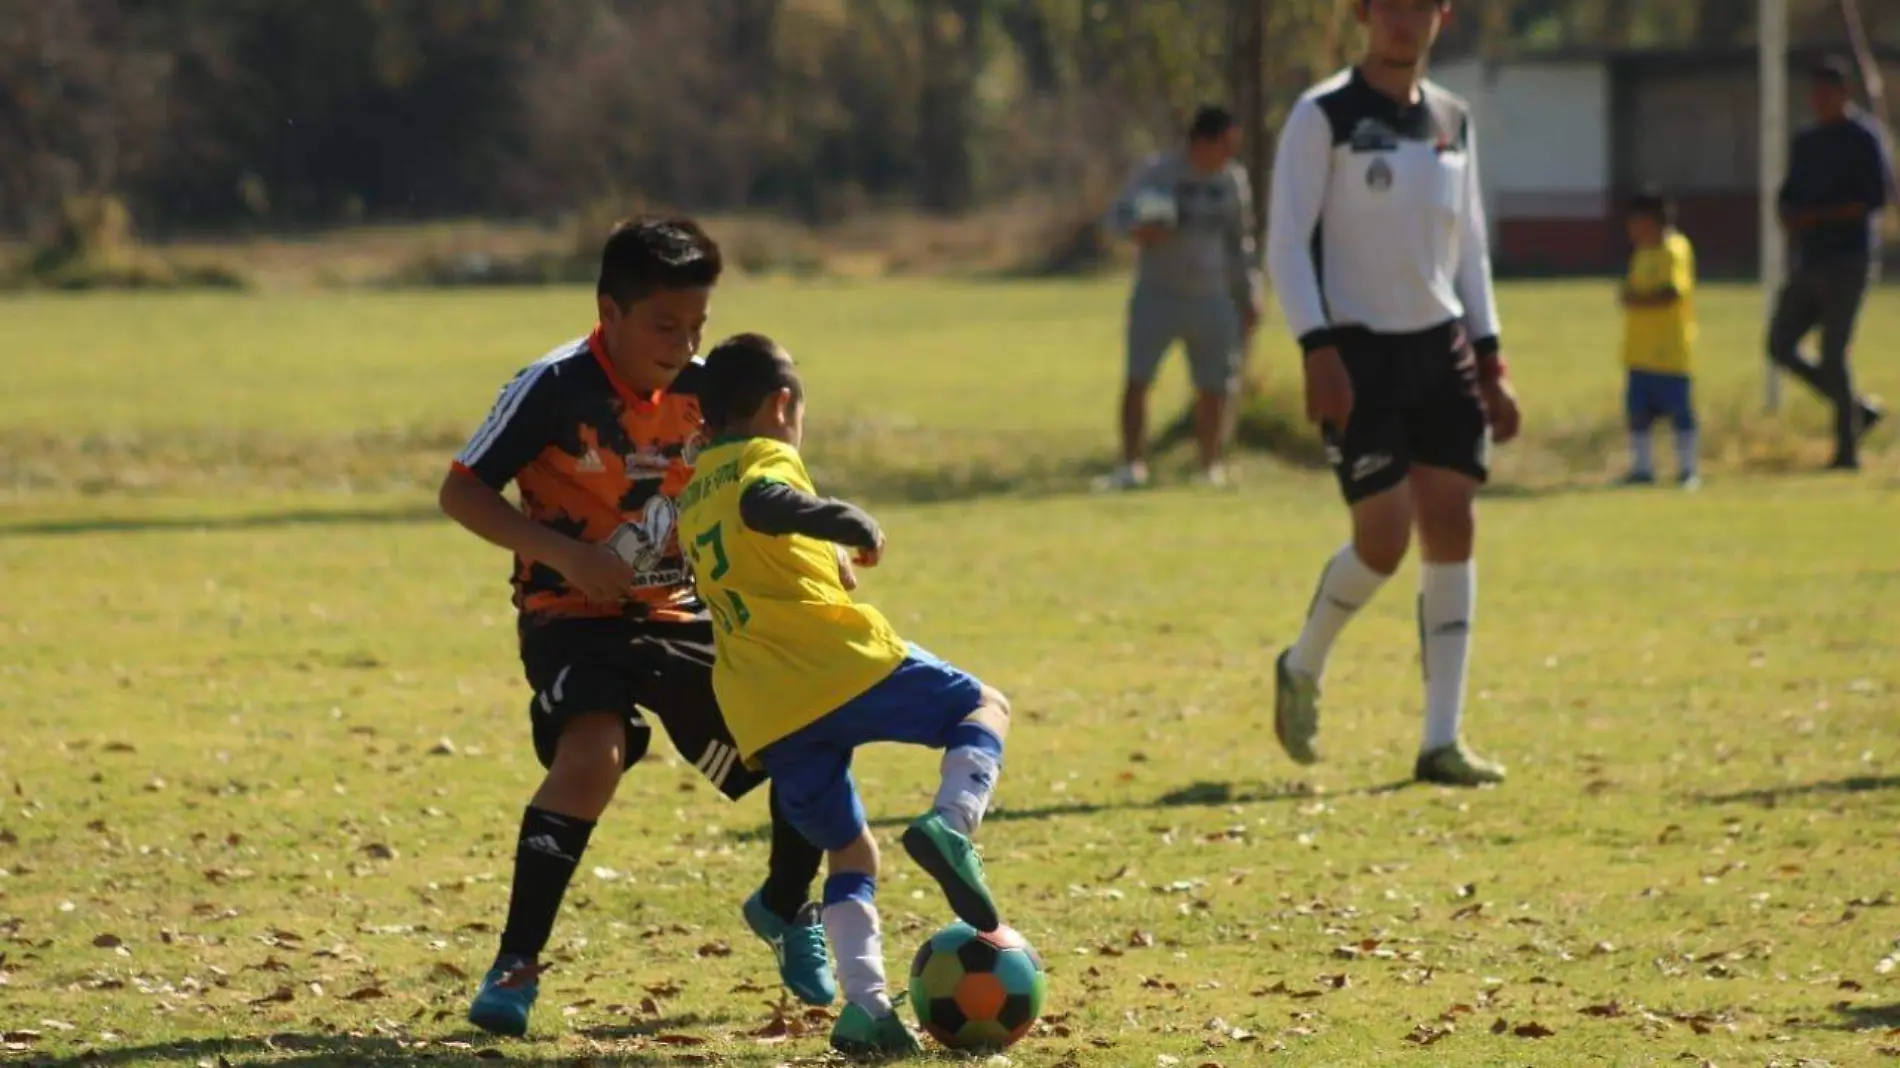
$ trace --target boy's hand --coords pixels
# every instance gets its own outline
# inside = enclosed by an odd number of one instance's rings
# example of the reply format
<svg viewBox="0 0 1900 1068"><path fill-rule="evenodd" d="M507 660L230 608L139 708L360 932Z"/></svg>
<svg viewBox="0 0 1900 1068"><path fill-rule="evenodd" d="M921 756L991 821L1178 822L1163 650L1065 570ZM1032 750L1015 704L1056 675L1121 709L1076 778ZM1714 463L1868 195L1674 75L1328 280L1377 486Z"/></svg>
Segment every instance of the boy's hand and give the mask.
<svg viewBox="0 0 1900 1068"><path fill-rule="evenodd" d="M1521 415L1515 390L1507 378L1501 377L1480 383L1481 399L1492 428L1493 441L1501 445L1509 442L1517 436L1521 428Z"/></svg>
<svg viewBox="0 0 1900 1068"><path fill-rule="evenodd" d="M563 552L560 559L547 561L573 586L590 600L605 603L616 603L624 600L633 583L636 573L633 566L605 546L575 541L570 549Z"/></svg>
<svg viewBox="0 0 1900 1068"><path fill-rule="evenodd" d="M857 549L853 558L853 562L856 566L869 568L877 566L880 562L886 546L886 538L880 530L877 535L875 545L869 549L861 548Z"/></svg>
<svg viewBox="0 0 1900 1068"><path fill-rule="evenodd" d="M858 587L858 580L850 556L845 547L841 546L834 546L839 567L841 584L847 592L855 591Z"/></svg>

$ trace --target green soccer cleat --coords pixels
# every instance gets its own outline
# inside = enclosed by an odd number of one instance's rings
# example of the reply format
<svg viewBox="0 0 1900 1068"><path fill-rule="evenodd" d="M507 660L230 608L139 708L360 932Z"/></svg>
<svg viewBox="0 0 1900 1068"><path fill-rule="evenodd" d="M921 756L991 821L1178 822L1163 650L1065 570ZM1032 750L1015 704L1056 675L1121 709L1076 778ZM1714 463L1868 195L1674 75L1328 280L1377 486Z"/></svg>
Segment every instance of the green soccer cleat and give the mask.
<svg viewBox="0 0 1900 1068"><path fill-rule="evenodd" d="M882 1017L874 1017L866 1010L855 1004L847 1004L836 1021L829 1041L833 1049L855 1059L884 1059L922 1054L923 1050L919 1039L894 1011Z"/></svg>
<svg viewBox="0 0 1900 1068"><path fill-rule="evenodd" d="M799 1000L809 1005L824 1006L831 1004L837 997L836 980L828 957L825 933L818 905L808 905L798 914L797 921L789 924L766 907L760 893L755 893L743 905L743 915L750 929L771 948L776 958L781 981Z"/></svg>
<svg viewBox="0 0 1900 1068"><path fill-rule="evenodd" d="M538 995L538 975L540 970L533 962L514 961L505 966L498 964L487 972L477 995L469 1008L467 1020L487 1033L521 1038L527 1033L531 1009Z"/></svg>
<svg viewBox="0 0 1900 1068"><path fill-rule="evenodd" d="M1316 680L1287 666L1289 651L1281 654L1276 663L1275 733L1287 755L1298 764L1309 766L1321 759L1315 744L1318 732L1320 688Z"/></svg>
<svg viewBox="0 0 1900 1068"><path fill-rule="evenodd" d="M957 917L980 931L994 931L1001 921L991 893L985 882L982 862L971 840L947 825L939 813L933 812L914 821L902 836L902 843L911 857L937 881Z"/></svg>
<svg viewBox="0 0 1900 1068"><path fill-rule="evenodd" d="M1445 785L1469 787L1501 783L1508 777L1504 766L1476 755L1460 741L1423 752L1417 758L1414 774L1417 781Z"/></svg>

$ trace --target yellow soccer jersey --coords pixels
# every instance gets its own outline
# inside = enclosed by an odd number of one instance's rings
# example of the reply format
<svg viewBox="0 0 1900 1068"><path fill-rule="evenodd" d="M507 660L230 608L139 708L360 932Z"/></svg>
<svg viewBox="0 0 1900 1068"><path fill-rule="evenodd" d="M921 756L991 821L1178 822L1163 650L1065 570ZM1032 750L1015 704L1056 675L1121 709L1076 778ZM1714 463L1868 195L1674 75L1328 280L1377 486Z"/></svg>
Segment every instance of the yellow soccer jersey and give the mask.
<svg viewBox="0 0 1900 1068"><path fill-rule="evenodd" d="M1693 301L1695 284L1694 250L1686 237L1679 232L1668 231L1659 247L1637 250L1631 260L1627 281L1630 291L1640 296L1673 288L1682 298L1667 307L1626 307L1623 359L1628 369L1688 376L1692 370L1692 354L1696 331Z"/></svg>
<svg viewBox="0 0 1900 1068"><path fill-rule="evenodd" d="M770 536L747 527L739 505L746 490L762 482L777 482L813 494L812 480L795 448L769 438L719 439L696 458L696 476L679 497L678 541L691 561L695 584L715 619L716 661L712 679L717 700L742 754L751 764L758 750L815 721L870 689L902 664L909 650L878 610L855 602L844 588L834 545L798 534Z"/></svg>

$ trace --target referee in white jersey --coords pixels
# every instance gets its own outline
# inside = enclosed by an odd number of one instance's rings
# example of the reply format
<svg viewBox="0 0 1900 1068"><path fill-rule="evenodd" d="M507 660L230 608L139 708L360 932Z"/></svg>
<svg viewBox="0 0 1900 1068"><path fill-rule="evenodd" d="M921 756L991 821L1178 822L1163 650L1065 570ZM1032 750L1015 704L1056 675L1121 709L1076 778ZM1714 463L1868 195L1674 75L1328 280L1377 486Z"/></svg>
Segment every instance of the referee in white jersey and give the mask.
<svg viewBox="0 0 1900 1068"><path fill-rule="evenodd" d="M1282 130L1273 176L1267 261L1285 316L1303 351L1307 415L1319 423L1352 519L1352 539L1327 562L1300 635L1277 661L1276 733L1290 756L1301 764L1317 761L1318 699L1328 653L1344 627L1399 567L1416 526L1423 559L1418 613L1425 681L1425 730L1414 776L1423 781L1470 786L1502 781L1505 769L1467 749L1460 736L1476 585L1473 560L1475 496L1487 476L1489 444L1517 434L1520 412L1502 360L1471 120L1466 103L1422 77L1431 46L1451 13L1450 0L1355 0L1369 45L1359 65L1314 87L1297 101Z"/></svg>

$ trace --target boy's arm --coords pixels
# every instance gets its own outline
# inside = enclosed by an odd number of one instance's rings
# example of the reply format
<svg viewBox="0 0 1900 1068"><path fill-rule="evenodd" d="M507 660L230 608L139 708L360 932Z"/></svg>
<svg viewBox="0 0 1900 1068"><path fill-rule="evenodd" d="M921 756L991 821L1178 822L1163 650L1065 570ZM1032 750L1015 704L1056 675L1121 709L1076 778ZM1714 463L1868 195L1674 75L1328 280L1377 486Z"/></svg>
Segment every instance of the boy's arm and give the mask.
<svg viewBox="0 0 1900 1068"><path fill-rule="evenodd" d="M576 540L532 520L503 497L502 489L552 441L559 410L553 394L559 369L539 363L521 373L503 389L486 419L455 459L438 492L438 503L444 514L483 540L554 568L591 599L611 602L623 598L635 575L631 566L607 548Z"/></svg>
<svg viewBox="0 0 1900 1068"><path fill-rule="evenodd" d="M1622 304L1628 308L1651 308L1672 306L1685 298L1693 288L1693 261L1687 249L1665 245L1664 280L1660 286L1639 286L1633 281L1627 282L1622 292Z"/></svg>
<svg viewBox="0 0 1900 1068"><path fill-rule="evenodd" d="M740 498L740 516L749 529L771 536L798 534L864 551L875 550L883 539L877 521L859 507L840 500L817 497L780 481L761 480L747 487Z"/></svg>

